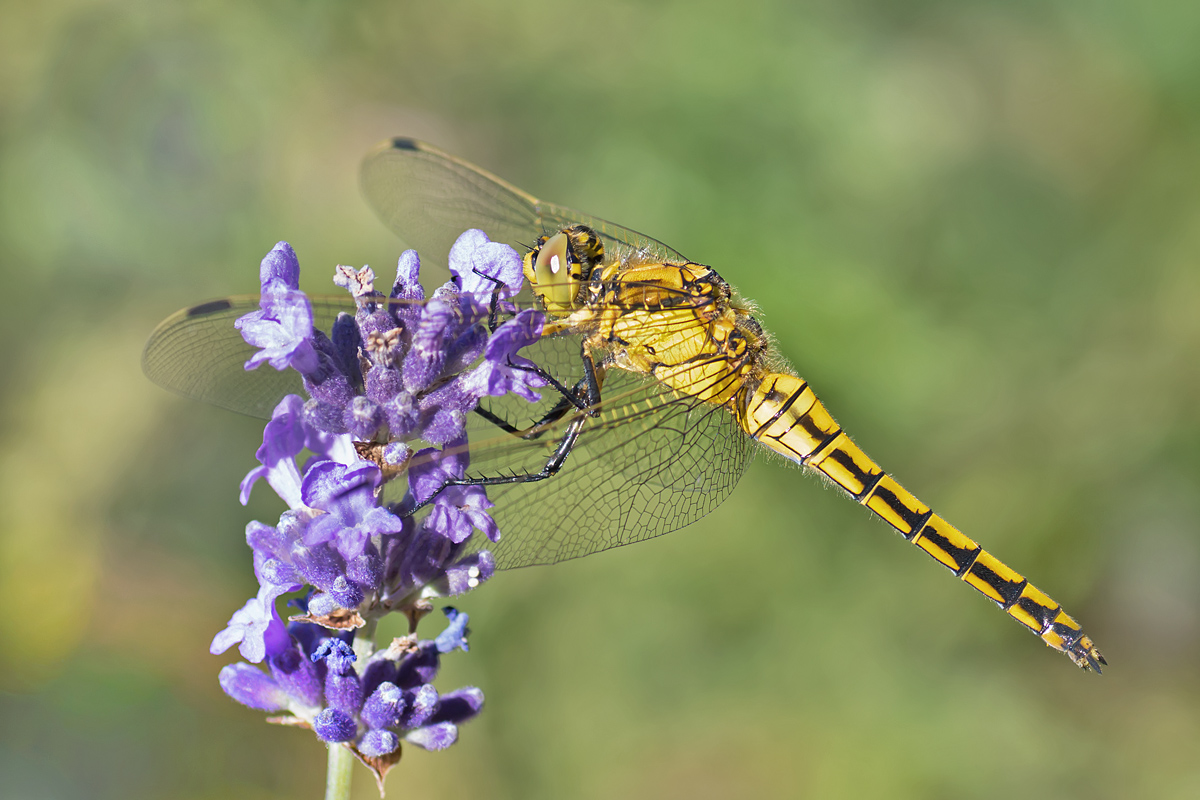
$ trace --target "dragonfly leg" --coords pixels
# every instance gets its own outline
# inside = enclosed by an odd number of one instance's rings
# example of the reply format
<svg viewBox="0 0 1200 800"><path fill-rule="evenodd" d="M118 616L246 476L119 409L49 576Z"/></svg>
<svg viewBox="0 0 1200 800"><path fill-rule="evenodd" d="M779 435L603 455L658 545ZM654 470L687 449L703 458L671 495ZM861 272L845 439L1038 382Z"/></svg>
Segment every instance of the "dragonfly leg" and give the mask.
<svg viewBox="0 0 1200 800"><path fill-rule="evenodd" d="M527 440L539 438L545 431L547 427L561 419L573 408L590 416L596 416L595 408L599 405L602 368L598 370L589 352L584 347L580 352L585 375L569 390L541 368L536 366L531 367L509 364L514 368L533 372L541 377L562 395L560 401L535 424L524 430L519 429L486 409L478 407L474 411L488 421L507 432Z"/></svg>
<svg viewBox="0 0 1200 800"><path fill-rule="evenodd" d="M501 292L505 285L502 281L497 278L485 274L474 268L474 273L493 284L493 288L489 305L488 328L490 333L494 333L498 327L499 305L501 297Z"/></svg>
<svg viewBox="0 0 1200 800"><path fill-rule="evenodd" d="M596 409L600 402L600 380L593 359L585 347L581 352L585 375L573 390L568 390L547 374L547 378L563 395L563 399L536 425L525 431L520 431L490 412L482 411L482 416L507 431L526 439L534 439L542 435L552 423L562 419L574 406L579 414L569 424L554 451L539 471L512 475L469 477L449 479L423 502L412 509L413 513L431 502L443 491L450 486L490 486L537 482L552 477L559 472L576 444L580 433L588 419L596 415ZM579 396L586 395L586 401Z"/></svg>
<svg viewBox="0 0 1200 800"><path fill-rule="evenodd" d="M598 368L585 343L581 348L580 358L584 369L584 376L572 389L568 389L545 370L535 364L531 366L523 366L509 363L509 367L535 373L561 394L563 398L580 411L590 416L596 416L596 408L600 402L600 391L604 367Z"/></svg>
<svg viewBox="0 0 1200 800"><path fill-rule="evenodd" d="M552 477L560 470L575 445L587 417L580 415L571 422L555 450L547 460L546 464L537 472L503 476L466 477L448 480L440 490L450 486L488 486L535 482Z"/></svg>
<svg viewBox="0 0 1200 800"><path fill-rule="evenodd" d="M548 412L540 420L524 430L516 428L505 420L482 407L476 407L475 412L489 422L508 433L527 440L539 438L548 426L560 420L570 409L574 408L574 404L566 398L563 398ZM577 389L581 388L577 384Z"/></svg>
<svg viewBox="0 0 1200 800"><path fill-rule="evenodd" d="M555 450L539 472L500 476L467 477L447 480L422 502L414 506L408 513L413 513L429 504L446 489L453 486L485 486L506 485L537 482L553 477L562 467L573 448L588 417L581 414L571 422Z"/></svg>

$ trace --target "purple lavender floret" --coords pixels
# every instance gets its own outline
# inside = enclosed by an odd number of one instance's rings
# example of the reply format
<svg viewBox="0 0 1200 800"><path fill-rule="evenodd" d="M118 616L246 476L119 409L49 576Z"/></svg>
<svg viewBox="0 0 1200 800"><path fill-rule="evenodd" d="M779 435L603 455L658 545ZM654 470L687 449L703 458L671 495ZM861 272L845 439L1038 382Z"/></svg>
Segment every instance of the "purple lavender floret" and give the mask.
<svg viewBox="0 0 1200 800"><path fill-rule="evenodd" d="M429 749L440 749L453 741L457 725L475 716L482 709L483 695L473 686L441 696L431 684L440 669L440 656L457 649L467 650L467 615L447 607L448 627L434 640L409 641L371 656L360 668L357 656L344 637L309 623L292 623L295 638L269 661L270 674L245 663L230 664L221 671L220 684L231 697L250 707L267 711L287 711L311 724L318 737L327 742L356 742L365 755L380 756L393 751L402 737Z"/></svg>
<svg viewBox="0 0 1200 800"><path fill-rule="evenodd" d="M322 741L344 743L366 758L386 760L405 740L427 749L442 749L456 741L457 725L480 712L484 695L473 686L440 696L431 684L444 654L467 647L467 616L448 608L449 626L432 641L408 637L379 652L355 638L392 610L406 614L412 632L434 597L461 594L488 580L496 569L491 553L470 542L500 539L483 487L446 486L447 481L464 477L470 460L465 421L483 397L513 393L533 403L544 383L519 351L540 338L544 319L538 311L517 310L510 300L522 287L521 259L510 247L492 242L481 231L467 231L449 252L453 279L426 300L415 251L404 252L388 296L376 290L373 271L338 267L333 281L351 294L356 312L341 314L328 332L313 329L313 304L299 288L299 264L290 246L281 241L262 261L260 308L236 321L247 343L259 348L244 367L294 368L301 374L309 399L288 395L275 408L256 455L259 463L240 484L243 505L260 478L289 506L274 526L252 521L245 530L260 588L211 643L214 654L236 645L247 662L267 664L268 672L243 662L223 668L219 682L228 695L249 707L284 713L313 729ZM305 615L285 624L275 608L280 596L301 591ZM401 478L408 482L400 503L383 503L384 484ZM489 319L505 320L490 332Z"/></svg>
<svg viewBox="0 0 1200 800"><path fill-rule="evenodd" d="M279 242L263 260L260 268L261 290L260 310L235 321L235 327L241 331L247 343L262 348L246 365L251 370L266 361L277 370L293 367L302 373L314 371L319 363L313 345L313 317L311 305L305 295L298 290L299 264L294 252L286 242Z"/></svg>
<svg viewBox="0 0 1200 800"><path fill-rule="evenodd" d="M321 741L347 743L366 756L376 758L397 752L402 740L430 750L444 749L457 739L457 726L478 714L483 705L483 692L471 686L442 695L431 684L440 669L440 657L455 647L466 649L466 615L448 607L451 620L445 631L434 640L398 640L393 646L370 655L363 664L343 635L307 622L291 623L289 644L268 658L269 673L242 661L222 668L218 681L228 695L244 705L260 710L286 713L311 727Z"/></svg>

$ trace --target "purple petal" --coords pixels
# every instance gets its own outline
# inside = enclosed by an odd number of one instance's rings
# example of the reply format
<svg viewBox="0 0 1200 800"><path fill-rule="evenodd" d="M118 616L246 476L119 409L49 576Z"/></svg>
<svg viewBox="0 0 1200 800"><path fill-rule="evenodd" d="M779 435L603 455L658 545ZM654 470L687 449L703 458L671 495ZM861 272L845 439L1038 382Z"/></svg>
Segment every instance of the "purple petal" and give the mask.
<svg viewBox="0 0 1200 800"><path fill-rule="evenodd" d="M519 292L523 280L522 259L509 245L491 242L485 233L479 230L471 229L460 235L450 250L448 261L451 272L456 276L463 291L479 296L490 296L498 282L506 290L501 297L510 297Z"/></svg>
<svg viewBox="0 0 1200 800"><path fill-rule="evenodd" d="M302 497L305 505L337 515L343 523L354 524L371 509L375 508L374 491L381 483L382 477L380 470L373 462L360 460L348 465L326 460L310 463L305 473L302 485Z"/></svg>
<svg viewBox="0 0 1200 800"><path fill-rule="evenodd" d="M535 389L545 386L546 382L531 369L535 366L531 361L516 354L519 350L540 340L544 324L544 315L535 310L522 310L517 316L501 325L492 336L486 347L484 361L463 379L463 390L479 398L486 396L500 396L510 392L514 393L530 402L537 402L541 396Z"/></svg>
<svg viewBox="0 0 1200 800"><path fill-rule="evenodd" d="M494 558L490 551L483 550L462 559L447 569L445 574L446 580L443 593L449 596L455 596L475 588L487 580L494 574L495 568Z"/></svg>
<svg viewBox="0 0 1200 800"><path fill-rule="evenodd" d="M299 264L296 254L287 241L280 241L275 246L262 260L260 266L260 285L265 287L273 281L280 280L287 288L295 290L299 288Z"/></svg>
<svg viewBox="0 0 1200 800"><path fill-rule="evenodd" d="M315 665L302 653L298 643L283 652L268 658L268 665L275 680L288 694L309 706L316 706L321 704L323 696L323 685Z"/></svg>
<svg viewBox="0 0 1200 800"><path fill-rule="evenodd" d="M234 700L248 707L264 711L281 711L288 707L288 694L268 675L249 664L239 662L224 666L219 673L219 683L223 691Z"/></svg>
<svg viewBox="0 0 1200 800"><path fill-rule="evenodd" d="M466 614L448 606L443 610L450 621L447 628L435 638L434 643L438 651L443 654L449 653L456 649L469 650L467 639L467 625L470 617Z"/></svg>
<svg viewBox="0 0 1200 800"><path fill-rule="evenodd" d="M258 596L247 601L245 605L231 617L226 629L217 634L210 646L210 653L219 654L235 644L239 644L239 651L244 658L252 663L259 663L269 656L283 652L292 643L285 627L274 608L273 597L269 587L262 587ZM270 597L273 602L263 602Z"/></svg>
<svg viewBox="0 0 1200 800"><path fill-rule="evenodd" d="M430 719L430 723L447 722L459 724L470 719L475 716L482 710L484 703L484 696L482 691L475 687L466 687L441 696L438 709Z"/></svg>
<svg viewBox="0 0 1200 800"><path fill-rule="evenodd" d="M293 509L302 505L300 495L300 475L293 458L304 448L308 433L303 421L303 410L304 402L298 395L287 395L274 409L271 419L264 428L263 443L255 454L262 466L251 471L242 482L240 500L243 505L247 504L252 486L259 477L265 477L272 488Z"/></svg>
<svg viewBox="0 0 1200 800"><path fill-rule="evenodd" d="M400 746L400 738L392 731L375 729L367 732L362 738L358 746L359 751L369 757L378 758L393 752Z"/></svg>
<svg viewBox="0 0 1200 800"><path fill-rule="evenodd" d="M392 682L384 682L370 695L363 705L362 716L364 722L371 728L389 728L398 725L405 708L405 700L402 690Z"/></svg>
<svg viewBox="0 0 1200 800"><path fill-rule="evenodd" d="M328 591L338 577L345 575L345 561L335 549L326 544L320 543L312 545L300 545L293 550L293 564L309 584L323 590ZM316 614L320 613L311 610L310 612Z"/></svg>
<svg viewBox="0 0 1200 800"><path fill-rule="evenodd" d="M408 475L410 491L418 503L424 503L449 480L464 477L466 468L469 464L469 454L465 437L447 442L441 450L434 448L426 448L417 452L411 462Z"/></svg>
<svg viewBox="0 0 1200 800"><path fill-rule="evenodd" d="M352 716L337 708L326 708L315 716L312 723L314 731L321 740L327 742L345 742L353 740L357 734L357 725Z"/></svg>
<svg viewBox="0 0 1200 800"><path fill-rule="evenodd" d="M457 739L457 727L451 722L442 722L412 730L405 734L405 740L424 749L433 751L445 749L454 744Z"/></svg>
<svg viewBox="0 0 1200 800"><path fill-rule="evenodd" d="M246 531L246 542L256 554L261 554L265 557L284 557L290 550L292 542L276 528L264 524L258 521L252 521L247 524Z"/></svg>
<svg viewBox="0 0 1200 800"><path fill-rule="evenodd" d="M251 312L235 321L235 328L241 331L244 340L250 345L261 349L246 362L245 369L253 370L267 360L277 371L292 367L303 374L315 371L320 363L313 345L313 320L311 304L303 292L285 287L282 280L275 280L263 287L259 311Z"/></svg>
<svg viewBox="0 0 1200 800"><path fill-rule="evenodd" d="M438 494L433 502L433 508L426 520L426 526L430 529L436 531L456 544L463 542L477 529L484 533L491 541L497 541L499 537L498 527L490 515L485 511L493 506L487 496L483 487L473 486L450 486Z"/></svg>

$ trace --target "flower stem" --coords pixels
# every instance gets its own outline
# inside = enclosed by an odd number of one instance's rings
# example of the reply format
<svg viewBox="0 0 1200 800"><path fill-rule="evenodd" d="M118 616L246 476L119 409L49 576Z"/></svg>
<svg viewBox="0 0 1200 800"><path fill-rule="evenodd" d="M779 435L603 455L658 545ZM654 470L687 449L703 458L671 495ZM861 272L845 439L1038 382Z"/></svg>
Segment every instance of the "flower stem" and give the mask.
<svg viewBox="0 0 1200 800"><path fill-rule="evenodd" d="M327 774L326 781L325 800L349 800L351 787L352 769L354 758L349 749L339 744L328 744Z"/></svg>
<svg viewBox="0 0 1200 800"><path fill-rule="evenodd" d="M377 625L377 619L370 619L356 632L353 647L360 669L374 652L375 648L374 636Z"/></svg>

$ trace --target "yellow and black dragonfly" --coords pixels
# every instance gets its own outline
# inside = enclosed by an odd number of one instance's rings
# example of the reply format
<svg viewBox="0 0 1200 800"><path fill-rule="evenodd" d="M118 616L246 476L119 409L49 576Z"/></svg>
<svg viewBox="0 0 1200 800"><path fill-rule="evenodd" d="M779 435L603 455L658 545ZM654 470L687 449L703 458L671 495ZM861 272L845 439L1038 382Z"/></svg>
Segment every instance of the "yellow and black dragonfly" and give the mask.
<svg viewBox="0 0 1200 800"><path fill-rule="evenodd" d="M746 305L714 269L691 261L655 239L567 208L546 203L469 163L416 140L398 137L380 146L365 159L361 176L364 193L383 221L423 256L445 255L456 236L467 228L482 228L492 239L525 249L524 269L532 294L523 301L544 310L549 317L541 341L521 352L553 377L561 390L534 406L513 398L490 398L469 428L472 483L486 485L503 538L489 546L500 568L552 563L647 539L683 527L713 510L733 489L759 444L820 473L1080 667L1099 672L1106 661L1079 625L1056 602L941 518L877 466L841 429L807 384L787 367ZM251 352L231 323L257 305L257 297L217 301L180 312L162 324L148 343L143 363L151 379L181 394L265 418L283 394L300 391L299 376L262 369L247 374L241 367ZM313 298L317 327L354 308L350 299Z"/></svg>

